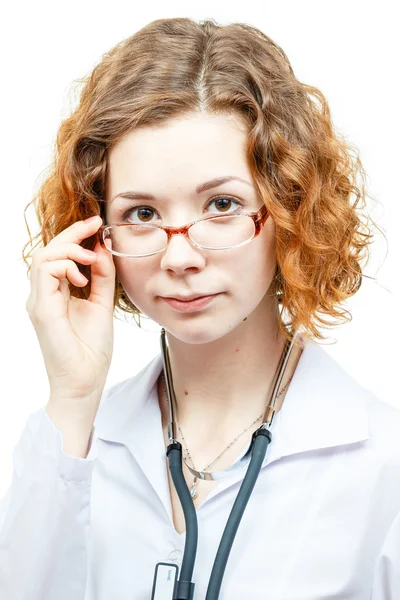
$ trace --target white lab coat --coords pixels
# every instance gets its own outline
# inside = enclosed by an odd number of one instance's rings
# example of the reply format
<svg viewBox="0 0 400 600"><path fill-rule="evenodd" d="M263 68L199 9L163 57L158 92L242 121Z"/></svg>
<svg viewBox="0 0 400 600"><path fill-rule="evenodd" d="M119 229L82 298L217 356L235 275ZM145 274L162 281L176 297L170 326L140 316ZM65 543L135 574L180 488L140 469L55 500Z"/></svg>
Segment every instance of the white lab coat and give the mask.
<svg viewBox="0 0 400 600"><path fill-rule="evenodd" d="M308 340L281 408L272 425L273 436L258 479L233 544L221 589L220 600L320 600L325 599L400 600L400 411L361 386L318 344ZM89 456L85 459L68 456L62 450L62 438L43 408L30 416L13 454L14 472L12 483L0 506L0 600L150 600L155 562L166 559L181 561L186 534L178 535L173 524L167 474L167 466L156 382L162 367L161 355L157 355L140 373L105 390L94 425ZM245 472L242 468L225 480L221 480L198 509L199 541L194 576L196 600L203 600L219 541Z"/></svg>

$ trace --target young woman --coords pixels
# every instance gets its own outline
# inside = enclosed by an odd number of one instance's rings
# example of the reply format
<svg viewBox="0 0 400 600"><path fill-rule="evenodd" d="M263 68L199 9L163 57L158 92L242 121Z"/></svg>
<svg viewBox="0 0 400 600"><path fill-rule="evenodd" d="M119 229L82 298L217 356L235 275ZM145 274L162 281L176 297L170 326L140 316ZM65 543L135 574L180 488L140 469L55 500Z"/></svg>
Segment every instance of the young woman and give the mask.
<svg viewBox="0 0 400 600"><path fill-rule="evenodd" d="M50 600L244 599L313 600L328 598L379 600L400 598L399 535L400 485L400 412L362 387L318 345L326 318L350 319L340 304L360 289L363 263L372 237L358 205L365 198L360 161L334 130L323 93L298 81L282 48L253 26L176 18L154 21L107 53L85 83L78 108L60 125L54 167L35 200L43 246L32 253L30 296L26 307L38 336L49 379L50 397L47 405L30 417L14 454L15 476L0 509L0 597L9 599ZM136 315L143 314L162 326L161 351L139 374L104 390L113 350L114 308ZM242 510L229 543L220 543L239 494ZM252 468L253 485L245 501L242 496Z"/></svg>

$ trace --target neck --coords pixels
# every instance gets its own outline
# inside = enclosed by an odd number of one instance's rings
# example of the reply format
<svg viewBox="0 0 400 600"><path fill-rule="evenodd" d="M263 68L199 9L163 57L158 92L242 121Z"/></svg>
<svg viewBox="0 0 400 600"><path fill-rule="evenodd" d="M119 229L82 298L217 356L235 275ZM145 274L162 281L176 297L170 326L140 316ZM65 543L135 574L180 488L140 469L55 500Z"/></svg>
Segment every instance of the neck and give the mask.
<svg viewBox="0 0 400 600"><path fill-rule="evenodd" d="M169 356L177 405L177 419L187 439L213 440L217 436L221 445L221 438L230 441L233 431L238 433L247 427L264 412L272 392L277 369L286 341L279 331L277 323L277 305L266 299L239 325L231 332L220 338L204 344L191 344L185 343L168 333ZM169 413L166 398L162 395L164 399L160 404L164 427L169 422ZM295 369L289 369L282 382L280 389L286 386ZM276 412L281 408L287 388L277 401ZM261 424L261 418L252 430Z"/></svg>

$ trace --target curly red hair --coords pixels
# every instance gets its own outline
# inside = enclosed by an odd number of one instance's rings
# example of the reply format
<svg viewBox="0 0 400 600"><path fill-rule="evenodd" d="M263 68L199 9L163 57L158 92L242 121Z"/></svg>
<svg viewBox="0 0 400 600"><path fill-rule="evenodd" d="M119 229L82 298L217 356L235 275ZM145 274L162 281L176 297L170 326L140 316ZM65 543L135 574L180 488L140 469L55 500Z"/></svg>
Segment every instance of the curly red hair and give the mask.
<svg viewBox="0 0 400 600"><path fill-rule="evenodd" d="M332 325L323 315L345 322L351 320L351 314L339 305L358 290L362 281L362 262L369 257L369 247L372 237L368 222L373 223L365 211L365 174L357 152L334 130L327 101L319 90L297 80L285 53L275 42L255 27L240 22L219 26L213 19L197 22L187 17L155 20L105 54L89 76L79 81L83 86L78 106L61 124L57 135L53 164L38 192L26 207L34 203L41 231L32 238L25 218L30 240L23 248L23 260L27 263L26 247L36 239L44 245L74 222L96 214L104 215L108 152L127 132L142 126L161 124L195 111L239 115L248 126L247 157L255 183L276 225L276 271L272 287L280 306L279 329L288 340L294 331L301 330L310 337L325 339L317 327ZM127 297L117 277L114 306L126 313L138 314L138 310ZM82 288L69 283L72 296L88 298L90 284ZM83 247L94 249L97 235L82 242ZM90 267L78 266L90 283Z"/></svg>

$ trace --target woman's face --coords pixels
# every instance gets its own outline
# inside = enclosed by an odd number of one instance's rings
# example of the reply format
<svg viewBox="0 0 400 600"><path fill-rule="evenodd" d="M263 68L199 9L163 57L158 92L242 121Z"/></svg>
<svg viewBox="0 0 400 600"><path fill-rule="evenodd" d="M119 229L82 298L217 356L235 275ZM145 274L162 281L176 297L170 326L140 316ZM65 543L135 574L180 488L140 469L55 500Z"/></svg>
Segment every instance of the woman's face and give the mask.
<svg viewBox="0 0 400 600"><path fill-rule="evenodd" d="M162 127L143 127L128 134L110 151L106 214L107 224L122 222L122 216L131 206L131 211L124 221L135 223L156 223L178 227L205 216L234 213L239 209L235 199L244 205L239 210L245 212L258 211L264 204L255 189L245 154L246 130L238 117L194 113L189 117L178 119ZM274 223L270 216L259 235L245 246L224 250L205 250L195 247L182 235L173 235L166 250L151 256L138 258L113 256L118 277L128 297L140 311L162 326L175 337L187 343L204 343L220 338L234 329L259 306L262 300L268 304L267 292L272 281L276 265ZM192 312L180 312L169 305L162 297L204 295L218 294L205 308ZM206 181L225 176L233 176L243 180L233 180L197 194L195 188ZM143 199L130 200L118 196L127 191L151 194L155 200ZM232 202L224 200L211 200L222 195L231 198ZM136 207L148 207L144 212Z"/></svg>

